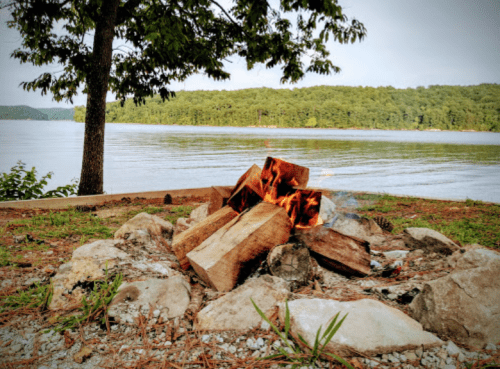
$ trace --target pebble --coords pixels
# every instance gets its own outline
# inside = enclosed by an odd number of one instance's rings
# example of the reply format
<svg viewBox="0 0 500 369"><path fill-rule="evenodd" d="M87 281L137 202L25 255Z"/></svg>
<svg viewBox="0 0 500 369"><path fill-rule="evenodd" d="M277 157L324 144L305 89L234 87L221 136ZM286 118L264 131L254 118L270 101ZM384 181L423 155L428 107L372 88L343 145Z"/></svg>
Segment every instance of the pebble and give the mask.
<svg viewBox="0 0 500 369"><path fill-rule="evenodd" d="M461 352L460 348L453 343L452 341L448 341L446 347L445 347L447 351L449 356L459 355Z"/></svg>
<svg viewBox="0 0 500 369"><path fill-rule="evenodd" d="M485 347L486 350L496 351L497 350L497 346L496 345L492 343L488 343Z"/></svg>
<svg viewBox="0 0 500 369"><path fill-rule="evenodd" d="M210 341L211 335L206 334L201 337L201 341L204 343L208 343Z"/></svg>

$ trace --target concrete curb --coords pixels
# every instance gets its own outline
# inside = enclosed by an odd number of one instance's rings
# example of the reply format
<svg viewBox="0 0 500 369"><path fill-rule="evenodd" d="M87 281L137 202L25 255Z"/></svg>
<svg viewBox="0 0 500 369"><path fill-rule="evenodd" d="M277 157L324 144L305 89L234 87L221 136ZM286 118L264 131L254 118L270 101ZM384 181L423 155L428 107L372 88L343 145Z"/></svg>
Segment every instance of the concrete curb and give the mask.
<svg viewBox="0 0 500 369"><path fill-rule="evenodd" d="M141 192L132 193L110 194L96 195L75 197L42 199L30 200L16 201L0 202L0 208L17 208L28 209L32 208L47 209L62 209L68 206L85 205L94 205L101 204L108 201L120 200L124 197L129 197L133 199L137 197L141 197L149 199L154 198L162 198L168 193L173 197L207 196L211 193L211 187L207 187L204 188L172 190Z"/></svg>
<svg viewBox="0 0 500 369"><path fill-rule="evenodd" d="M0 202L0 208L13 208L28 209L32 208L47 209L62 209L68 206L85 205L97 205L109 201L120 200L124 197L129 197L133 199L137 197L149 198L163 198L168 193L173 197L206 196L210 195L212 187L203 187L205 188L185 189L156 191L129 193L96 195L64 198L56 198L32 200ZM362 193L376 195L390 195L396 197L405 198L410 196L404 195L396 195L385 193L362 191L353 191L333 189L309 188L316 191L335 192L343 191L349 193ZM415 197L428 200L449 201L460 202L464 202L467 200L455 199L447 199L428 197L421 197L415 196ZM233 186L224 186L231 190ZM485 203L498 204L494 202L482 202Z"/></svg>

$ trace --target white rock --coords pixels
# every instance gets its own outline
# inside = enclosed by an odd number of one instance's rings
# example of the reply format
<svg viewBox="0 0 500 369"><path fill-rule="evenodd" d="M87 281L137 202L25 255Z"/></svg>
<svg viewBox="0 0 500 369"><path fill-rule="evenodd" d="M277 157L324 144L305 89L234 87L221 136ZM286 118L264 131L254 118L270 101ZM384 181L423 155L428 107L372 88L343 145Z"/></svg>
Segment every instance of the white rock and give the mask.
<svg viewBox="0 0 500 369"><path fill-rule="evenodd" d="M169 222L157 216L146 213L140 213L128 221L124 224L116 231L114 235L115 239L128 239L131 234L136 230L144 230L148 232L151 236L156 237L161 237L168 239L172 237L173 231L173 225Z"/></svg>
<svg viewBox="0 0 500 369"><path fill-rule="evenodd" d="M383 231L373 219L362 218L358 220L359 219L352 219L344 217L339 217L336 221L331 228L338 232L342 233L349 236L360 238L371 243L376 243L380 242L385 239Z"/></svg>
<svg viewBox="0 0 500 369"><path fill-rule="evenodd" d="M123 283L120 287L117 294L112 301L108 312L109 316L117 318L121 320L129 316L137 317L140 312L145 315L149 313L149 306L152 306L154 310L160 310L159 316L166 319L182 316L189 305L190 299L190 285L180 276L176 276L168 279L151 279L144 281L138 281L130 283Z"/></svg>
<svg viewBox="0 0 500 369"><path fill-rule="evenodd" d="M462 352L460 348L453 343L452 341L448 341L446 346L445 347L448 353L448 355L453 356L458 355Z"/></svg>
<svg viewBox="0 0 500 369"><path fill-rule="evenodd" d="M315 339L317 331L321 325L326 328L337 312L342 317L348 312L348 316L327 347L327 351L348 355L353 354L353 350L368 355L372 355L414 348L421 346L430 347L442 345L442 341L431 333L423 331L421 325L400 311L375 300L366 299L349 302L341 302L332 300L314 299L303 299L289 302L291 325L293 332L301 335L312 345ZM284 321L284 308L281 304L279 313L280 320Z"/></svg>
<svg viewBox="0 0 500 369"><path fill-rule="evenodd" d="M196 223L198 223L208 217L208 208L209 204L208 203L200 206L195 209L191 212L190 217Z"/></svg>
<svg viewBox="0 0 500 369"><path fill-rule="evenodd" d="M249 279L242 285L218 299L210 303L197 314L197 318L195 324L196 329L203 330L243 330L250 329L259 325L263 320L258 314L250 300L251 297L257 305L265 314L269 314L276 306L279 302L284 301L288 298L289 294L288 284L280 278L268 275L264 275L256 279Z"/></svg>
<svg viewBox="0 0 500 369"><path fill-rule="evenodd" d="M76 303L81 300L83 293L81 289L74 289L77 284L87 281L100 280L106 278L106 269L110 269L121 262L126 260L130 260L131 256L114 246L119 244L123 241L115 240L100 240L82 246L76 249L73 253L71 262L64 264L60 266L56 275L52 278L53 288L53 297L48 309L55 310L66 307L70 302L65 292L70 290L72 293L71 297Z"/></svg>
<svg viewBox="0 0 500 369"><path fill-rule="evenodd" d="M321 197L320 209L319 214L324 223L327 223L333 219L335 213L336 205L327 197L323 195Z"/></svg>

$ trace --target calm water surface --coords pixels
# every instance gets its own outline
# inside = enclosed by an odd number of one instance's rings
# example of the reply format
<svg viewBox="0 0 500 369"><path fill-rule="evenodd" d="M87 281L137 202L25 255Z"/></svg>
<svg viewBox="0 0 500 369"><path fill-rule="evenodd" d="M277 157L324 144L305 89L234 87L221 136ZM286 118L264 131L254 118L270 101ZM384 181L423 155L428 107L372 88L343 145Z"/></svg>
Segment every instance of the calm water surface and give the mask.
<svg viewBox="0 0 500 369"><path fill-rule="evenodd" d="M405 195L455 199L470 199L500 202L500 133L330 130L171 126L160 126L129 124L106 124L104 190L108 193L136 192L201 187L216 185L231 185L254 163L262 167L267 156L273 156L311 168L309 185L338 190L369 191ZM9 172L11 167L20 159L30 167L35 166L40 176L50 171L55 173L47 189L70 183L71 179L80 177L84 131L82 123L46 121L0 121L0 172Z"/></svg>

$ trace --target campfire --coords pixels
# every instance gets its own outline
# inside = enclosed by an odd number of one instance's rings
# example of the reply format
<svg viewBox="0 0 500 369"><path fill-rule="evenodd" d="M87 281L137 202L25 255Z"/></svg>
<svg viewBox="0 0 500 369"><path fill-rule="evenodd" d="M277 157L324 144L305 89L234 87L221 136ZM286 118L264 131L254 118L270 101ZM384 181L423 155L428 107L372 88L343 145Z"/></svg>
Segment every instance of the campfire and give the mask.
<svg viewBox="0 0 500 369"><path fill-rule="evenodd" d="M174 237L172 247L183 269L193 268L198 275L206 284L219 291L229 291L242 282L266 259L271 272L289 280L306 281L311 269L310 253L321 263L341 272L360 275L365 275L369 272L370 266L368 243L362 240L344 235L322 226L322 221L319 215L322 193L307 188L309 169L280 159L268 157L262 169L255 165L240 177L231 192L221 187L213 187L209 208L209 216L203 221Z"/></svg>

